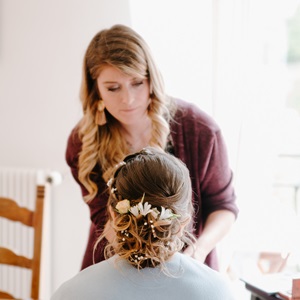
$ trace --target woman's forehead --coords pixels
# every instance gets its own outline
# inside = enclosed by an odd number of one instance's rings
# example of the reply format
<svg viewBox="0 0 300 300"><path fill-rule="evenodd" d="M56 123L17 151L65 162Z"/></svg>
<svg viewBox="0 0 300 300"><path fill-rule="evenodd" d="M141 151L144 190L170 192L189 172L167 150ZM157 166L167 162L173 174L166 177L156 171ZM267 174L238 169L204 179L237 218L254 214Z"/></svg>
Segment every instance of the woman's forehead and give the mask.
<svg viewBox="0 0 300 300"><path fill-rule="evenodd" d="M98 80L105 82L114 82L118 81L127 80L142 79L146 77L144 76L143 76L136 71L131 70L131 72L127 72L116 67L108 65L107 65L100 69L101 70L98 76Z"/></svg>

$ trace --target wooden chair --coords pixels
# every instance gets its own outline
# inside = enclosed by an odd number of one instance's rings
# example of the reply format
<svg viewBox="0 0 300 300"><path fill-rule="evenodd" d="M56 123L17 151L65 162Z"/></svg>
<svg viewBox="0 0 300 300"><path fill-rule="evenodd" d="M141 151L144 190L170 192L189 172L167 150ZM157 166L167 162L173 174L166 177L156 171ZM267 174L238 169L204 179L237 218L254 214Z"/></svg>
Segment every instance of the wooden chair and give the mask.
<svg viewBox="0 0 300 300"><path fill-rule="evenodd" d="M262 274L266 274L282 272L284 269L287 263L290 253L270 252L260 252L259 255L257 265Z"/></svg>
<svg viewBox="0 0 300 300"><path fill-rule="evenodd" d="M32 273L31 282L31 299L39 299L40 270L42 239L43 212L45 193L45 186L38 185L36 189L36 193L35 210L33 211L24 207L20 207L17 202L12 199L0 197L0 217L8 219L12 221L19 222L27 226L33 227L34 235L33 244L33 254L32 258L25 257L21 255L18 255L11 250L7 248L0 247L0 264L4 264L24 268L30 269ZM16 299L8 292L0 291L0 299Z"/></svg>

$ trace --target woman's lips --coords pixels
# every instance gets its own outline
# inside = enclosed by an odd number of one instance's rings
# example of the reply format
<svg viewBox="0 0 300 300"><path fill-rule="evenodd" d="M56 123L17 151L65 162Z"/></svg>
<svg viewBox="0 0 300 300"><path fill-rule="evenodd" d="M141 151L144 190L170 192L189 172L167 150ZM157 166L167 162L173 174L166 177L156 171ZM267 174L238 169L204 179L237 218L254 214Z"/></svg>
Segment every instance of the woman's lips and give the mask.
<svg viewBox="0 0 300 300"><path fill-rule="evenodd" d="M133 112L137 110L137 108L130 108L126 109L121 109L121 112L128 113L129 113Z"/></svg>

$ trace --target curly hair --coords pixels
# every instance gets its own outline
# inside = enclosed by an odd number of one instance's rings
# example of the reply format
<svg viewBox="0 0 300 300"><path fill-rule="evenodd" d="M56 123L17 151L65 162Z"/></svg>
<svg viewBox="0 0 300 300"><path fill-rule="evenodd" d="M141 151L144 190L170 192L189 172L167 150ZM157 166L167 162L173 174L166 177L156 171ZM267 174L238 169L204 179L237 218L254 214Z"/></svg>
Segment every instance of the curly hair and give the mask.
<svg viewBox="0 0 300 300"><path fill-rule="evenodd" d="M151 101L148 108L148 114L152 121L152 131L150 145L165 148L170 131L169 124L174 108L171 99L165 94L163 81L160 73L155 64L148 46L141 36L129 27L122 25L116 25L108 29L102 30L94 36L89 45L84 56L83 69L83 74L80 95L83 111L83 116L79 124L79 136L82 142L82 147L79 157L79 180L84 185L88 192L84 200L89 201L93 199L98 191L96 183L92 179L92 173L94 168L98 163L102 170L103 177L106 181L110 175L111 169L116 163L124 158L129 152L128 146L122 137L120 130L120 123L105 109L107 121L106 125L100 126L95 123L95 119L97 108L97 104L100 98L96 80L103 69L107 66L112 66L116 68L127 75L140 76L148 79L150 88L150 95Z"/></svg>
<svg viewBox="0 0 300 300"><path fill-rule="evenodd" d="M106 258L116 254L121 258L125 259L131 264L139 269L147 267L155 267L159 265L165 272L165 262L176 252L180 251L185 244L192 245L195 240L191 233L191 222L193 214L192 195L191 183L188 169L179 159L158 149L148 147L137 153L128 156L124 159L125 163L120 166L116 171L114 176L110 181L110 185L111 191L108 203L108 209L110 212L110 224L116 234L114 240L106 246L105 251ZM143 215L136 216L131 213L119 213L115 206L125 199L129 201L131 207L142 202L146 203L156 210L160 215L164 209L169 210L177 217L173 217L161 219L150 213ZM106 229L98 240L95 247L106 236Z"/></svg>

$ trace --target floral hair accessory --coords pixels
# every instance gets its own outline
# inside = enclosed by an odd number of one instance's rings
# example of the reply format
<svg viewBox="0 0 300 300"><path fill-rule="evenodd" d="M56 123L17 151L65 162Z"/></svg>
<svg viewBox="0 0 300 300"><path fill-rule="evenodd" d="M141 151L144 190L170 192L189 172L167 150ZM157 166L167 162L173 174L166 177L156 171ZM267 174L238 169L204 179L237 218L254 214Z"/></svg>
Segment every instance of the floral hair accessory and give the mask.
<svg viewBox="0 0 300 300"><path fill-rule="evenodd" d="M121 214L131 213L133 215L137 218L151 214L155 220L163 220L176 218L180 216L181 215L175 214L171 211L173 210L161 206L161 211L159 211L156 207L152 208L151 204L147 202L143 203L145 195L145 192L140 202L136 205L132 206L130 206L130 201L126 199L118 202L115 208L116 208L117 212Z"/></svg>
<svg viewBox="0 0 300 300"><path fill-rule="evenodd" d="M159 215L159 219L158 220L170 219L179 217L181 215L175 214L169 209L165 209L162 205L161 207L161 211Z"/></svg>

